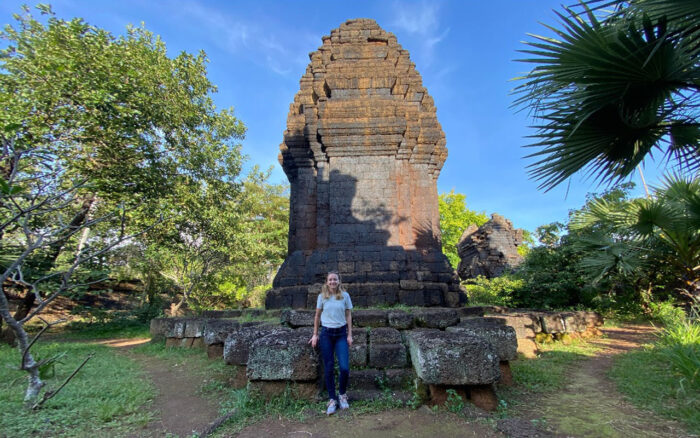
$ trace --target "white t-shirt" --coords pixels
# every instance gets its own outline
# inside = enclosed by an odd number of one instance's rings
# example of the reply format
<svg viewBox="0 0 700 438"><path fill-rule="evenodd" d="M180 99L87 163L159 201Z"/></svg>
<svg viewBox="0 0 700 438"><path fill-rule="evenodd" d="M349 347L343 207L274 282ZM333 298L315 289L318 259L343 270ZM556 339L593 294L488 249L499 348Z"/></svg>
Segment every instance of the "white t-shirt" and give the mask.
<svg viewBox="0 0 700 438"><path fill-rule="evenodd" d="M321 318L321 326L329 328L338 328L346 325L345 310L354 308L348 293L342 290L342 299L337 299L333 296L324 300L322 294L318 294L316 309L322 309Z"/></svg>

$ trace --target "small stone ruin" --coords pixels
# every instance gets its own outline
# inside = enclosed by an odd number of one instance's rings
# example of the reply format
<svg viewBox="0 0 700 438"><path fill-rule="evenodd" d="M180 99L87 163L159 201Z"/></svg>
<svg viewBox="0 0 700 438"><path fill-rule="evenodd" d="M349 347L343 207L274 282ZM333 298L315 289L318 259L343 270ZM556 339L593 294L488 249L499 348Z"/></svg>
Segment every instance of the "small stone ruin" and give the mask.
<svg viewBox="0 0 700 438"><path fill-rule="evenodd" d="M443 404L450 388L482 409L492 410L497 407L496 387L512 383L509 363L520 353L531 357L537 352L535 337L542 334L558 337L565 335L575 337L595 334L603 321L595 312L538 312L496 307L465 307L459 308L415 308L407 310L357 310L353 312L353 344L350 350L351 373L349 395L351 400L376 399L389 389L397 398L407 401L417 395L424 403ZM166 345L205 349L210 358L223 360L231 366L233 387L244 388L263 397L286 395L315 401L322 396L324 379L320 356L308 343L312 333L314 312L309 310L240 311L207 312L206 316L187 318L159 318L151 321L151 335L154 340L165 340Z"/></svg>
<svg viewBox="0 0 700 438"><path fill-rule="evenodd" d="M318 293L328 271L339 271L357 306L393 305L399 303L411 306L459 306L467 299L460 289L458 278L442 253L436 181L447 155L445 135L436 117L436 108L407 52L398 43L394 35L381 29L372 19L349 20L323 38L323 45L310 54L310 61L290 109L279 159L291 185L288 255L273 281L273 289L267 292L266 308L313 308Z"/></svg>
<svg viewBox="0 0 700 438"><path fill-rule="evenodd" d="M464 231L457 246L459 256L461 260L458 266L458 274L461 279L475 278L481 276L488 278L498 277L508 270L515 269L522 261L522 257L518 254L517 249L523 242L523 231L519 229L513 229L512 222L497 214L493 214L488 222L481 226L471 225Z"/></svg>

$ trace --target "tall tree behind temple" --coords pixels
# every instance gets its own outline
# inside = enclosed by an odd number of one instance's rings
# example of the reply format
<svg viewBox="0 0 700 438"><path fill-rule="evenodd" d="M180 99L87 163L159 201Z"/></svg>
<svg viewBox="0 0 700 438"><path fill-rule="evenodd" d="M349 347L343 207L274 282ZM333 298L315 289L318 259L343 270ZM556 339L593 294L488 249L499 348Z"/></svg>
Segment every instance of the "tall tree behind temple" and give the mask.
<svg viewBox="0 0 700 438"><path fill-rule="evenodd" d="M468 209L466 205L466 195L459 193L455 193L453 190L448 193L439 194L440 227L442 235L442 250L449 260L452 267L456 269L460 261L457 248L461 235L468 226L473 224L480 226L486 223L489 219L485 212L478 212Z"/></svg>

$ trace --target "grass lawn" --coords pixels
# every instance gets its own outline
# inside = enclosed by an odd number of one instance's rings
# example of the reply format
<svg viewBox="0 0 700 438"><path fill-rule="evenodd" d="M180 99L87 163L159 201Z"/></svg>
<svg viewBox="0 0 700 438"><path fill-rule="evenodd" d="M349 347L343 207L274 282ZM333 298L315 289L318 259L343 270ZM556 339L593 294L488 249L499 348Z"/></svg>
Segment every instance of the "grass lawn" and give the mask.
<svg viewBox="0 0 700 438"><path fill-rule="evenodd" d="M662 416L673 419L685 424L690 432L700 435L700 390L697 385L695 387L685 384L683 378L673 370L670 364L658 351L659 347L654 345L648 345L643 349L630 352L617 357L609 375L617 384L619 390L631 401L636 405L654 412Z"/></svg>
<svg viewBox="0 0 700 438"><path fill-rule="evenodd" d="M26 386L26 372L17 370L21 355L17 350L0 344L0 367L3 376L0 380L0 405L4 409L0 419L0 435L10 437L33 436L68 437L101 436L124 436L147 424L153 417L148 405L154 396L155 390L142 373L138 365L107 347L84 343L54 342L44 343L39 342L33 349L36 360L64 352L68 353L55 365L55 376L46 380L47 388L54 389L91 353L96 354L60 393L45 403L41 409L33 411L24 406L23 399Z"/></svg>

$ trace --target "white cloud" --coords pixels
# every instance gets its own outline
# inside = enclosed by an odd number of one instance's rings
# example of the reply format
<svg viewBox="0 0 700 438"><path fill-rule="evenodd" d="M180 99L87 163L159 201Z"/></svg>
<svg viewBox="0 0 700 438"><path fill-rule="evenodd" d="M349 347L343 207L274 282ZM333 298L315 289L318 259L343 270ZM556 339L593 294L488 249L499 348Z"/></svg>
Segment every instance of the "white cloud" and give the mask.
<svg viewBox="0 0 700 438"><path fill-rule="evenodd" d="M220 9L215 9L195 3L184 3L181 12L189 21L196 23L197 27L205 29L210 38L211 43L231 54L248 56L255 62L263 62L266 67L275 73L284 76L297 71L299 68L292 68L299 63L298 49L289 45L294 43L295 38L289 38L289 31L275 30L244 22L232 16L222 13ZM283 33L287 37L280 37Z"/></svg>
<svg viewBox="0 0 700 438"><path fill-rule="evenodd" d="M394 9L395 17L393 23L394 26L407 32L423 36L428 36L436 31L438 27L438 20L437 15L439 6L435 3L422 2L414 7L407 7L406 2L394 2Z"/></svg>
<svg viewBox="0 0 700 438"><path fill-rule="evenodd" d="M451 28L442 28L440 24L439 13L440 5L436 2L430 2L422 1L415 3L408 4L404 1L395 1L393 5L391 13L393 14L392 27L399 31L407 32L411 36L419 39L418 45L420 53L412 53L422 58L421 65L426 68L433 62L436 46L446 38Z"/></svg>

